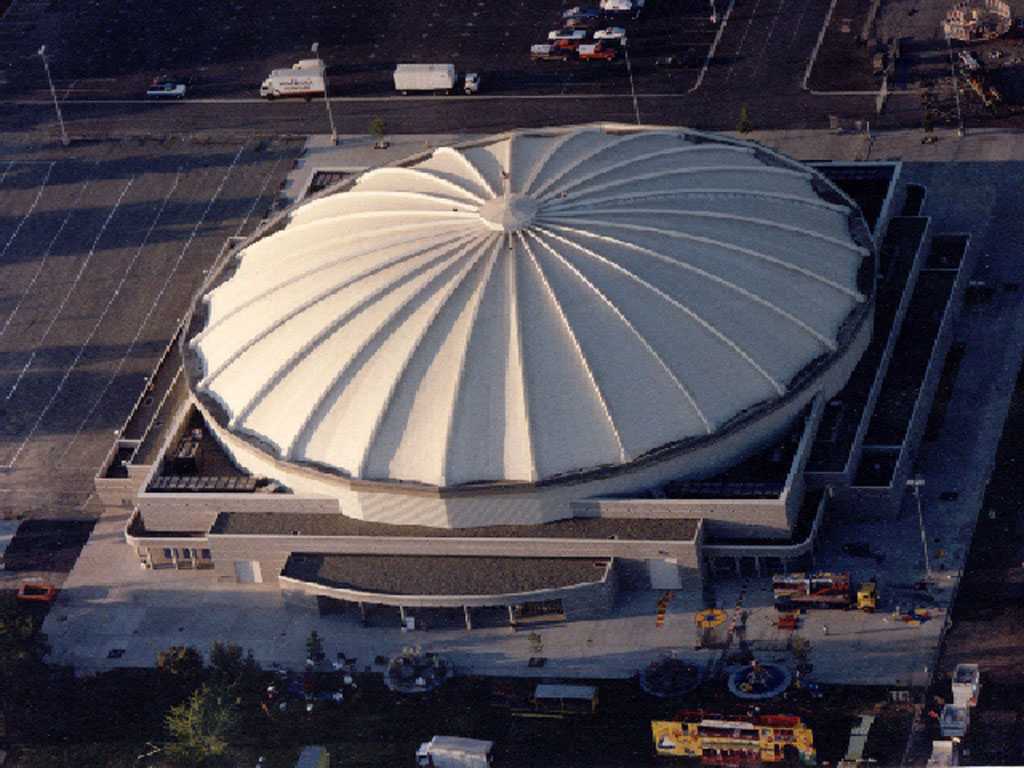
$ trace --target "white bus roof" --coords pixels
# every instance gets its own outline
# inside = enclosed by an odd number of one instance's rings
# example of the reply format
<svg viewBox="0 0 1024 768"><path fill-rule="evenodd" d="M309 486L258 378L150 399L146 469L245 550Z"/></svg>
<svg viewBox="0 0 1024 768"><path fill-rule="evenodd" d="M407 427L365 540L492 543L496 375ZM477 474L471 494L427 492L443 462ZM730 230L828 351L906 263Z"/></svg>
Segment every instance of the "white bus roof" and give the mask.
<svg viewBox="0 0 1024 768"><path fill-rule="evenodd" d="M593 699L597 692L596 687L590 686L553 684L538 684L535 690L534 697L538 699L584 699L588 700Z"/></svg>

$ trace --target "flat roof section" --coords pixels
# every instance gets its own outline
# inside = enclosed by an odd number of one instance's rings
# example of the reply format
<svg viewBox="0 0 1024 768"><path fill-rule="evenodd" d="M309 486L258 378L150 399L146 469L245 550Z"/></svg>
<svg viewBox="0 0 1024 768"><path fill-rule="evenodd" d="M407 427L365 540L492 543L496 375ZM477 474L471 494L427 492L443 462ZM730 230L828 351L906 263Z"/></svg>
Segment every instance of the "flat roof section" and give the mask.
<svg viewBox="0 0 1024 768"><path fill-rule="evenodd" d="M562 588L580 584L601 582L608 564L608 559L521 558L297 554L296 554L289 557L281 576L328 587L391 595L482 595L519 593Z"/></svg>
<svg viewBox="0 0 1024 768"><path fill-rule="evenodd" d="M602 539L685 541L692 541L696 536L698 521L693 519L574 518L538 525L513 525L449 529L420 526L393 525L356 520L341 514L261 513L220 512L210 531L210 535L272 535L400 537L499 538Z"/></svg>

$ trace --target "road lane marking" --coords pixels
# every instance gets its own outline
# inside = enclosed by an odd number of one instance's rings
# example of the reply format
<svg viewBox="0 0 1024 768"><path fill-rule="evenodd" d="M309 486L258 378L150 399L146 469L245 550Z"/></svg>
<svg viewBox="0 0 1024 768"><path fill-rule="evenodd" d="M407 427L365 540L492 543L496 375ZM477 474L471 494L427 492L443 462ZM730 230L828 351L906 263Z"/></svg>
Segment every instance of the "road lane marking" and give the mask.
<svg viewBox="0 0 1024 768"><path fill-rule="evenodd" d="M0 184L2 184L6 178L9 172L16 161L10 160L4 170L2 175L0 175Z"/></svg>
<svg viewBox="0 0 1024 768"><path fill-rule="evenodd" d="M53 237L49 242L42 256L38 267L29 285L24 289L15 306L0 329L0 340L5 335L24 300L30 293L42 272L54 245L64 230L70 219L77 209L80 202L91 182L88 178L80 187L76 197Z"/></svg>
<svg viewBox="0 0 1024 768"><path fill-rule="evenodd" d="M85 426L87 421L103 398L142 335L149 321L172 280L195 236L211 210L214 203L220 195L228 179L240 158L245 147L244 143L239 149L206 207L194 226L188 239L176 259L156 296L151 302L148 310L130 343L89 414L81 424L76 432L72 441L77 438ZM67 451L70 447L70 442L62 457L67 455ZM8 468L14 464L13 459Z"/></svg>
<svg viewBox="0 0 1024 768"><path fill-rule="evenodd" d="M16 381L4 399L10 400L30 366L34 360L40 346L44 342L62 313L67 302L77 286L89 263L104 232L112 219L125 195L136 180L132 177L121 192L114 206L106 218L79 270L72 284L46 328L39 342L32 351L28 361L19 373ZM13 458L8 467L13 466ZM20 447L15 455L21 451Z"/></svg>

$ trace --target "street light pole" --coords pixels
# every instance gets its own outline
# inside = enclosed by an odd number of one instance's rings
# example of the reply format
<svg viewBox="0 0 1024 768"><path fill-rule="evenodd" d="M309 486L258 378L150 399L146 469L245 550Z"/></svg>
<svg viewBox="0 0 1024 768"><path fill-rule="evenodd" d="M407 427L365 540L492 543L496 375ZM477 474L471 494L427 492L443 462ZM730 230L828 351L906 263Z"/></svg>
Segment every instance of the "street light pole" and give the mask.
<svg viewBox="0 0 1024 768"><path fill-rule="evenodd" d="M60 129L62 145L66 147L70 145L70 140L66 132L62 115L52 79L45 51L45 45L42 45L38 51L38 55L42 58L49 86L53 100Z"/></svg>
<svg viewBox="0 0 1024 768"><path fill-rule="evenodd" d="M957 77L951 44L951 39L947 31L946 37L948 57L950 62L951 75L954 89L956 107L957 111L957 133L959 137L963 137L966 131L962 113L959 95L959 78Z"/></svg>
<svg viewBox="0 0 1024 768"><path fill-rule="evenodd" d="M712 25L717 24L717 12L716 7L715 0L710 0L711 12L710 21Z"/></svg>
<svg viewBox="0 0 1024 768"><path fill-rule="evenodd" d="M920 477L915 477L907 481L907 485L913 488L917 509L919 525L922 543L927 578L931 577L930 565L927 540L923 517L922 506L920 496L920 488L925 485L925 480Z"/></svg>
<svg viewBox="0 0 1024 768"><path fill-rule="evenodd" d="M328 80L326 72L326 67L318 55L318 60L320 60L324 87L324 99L331 132L331 139L332 145L337 145L337 133L333 119L333 115L330 103L328 87ZM318 54L319 42L314 42L311 47L312 53Z"/></svg>

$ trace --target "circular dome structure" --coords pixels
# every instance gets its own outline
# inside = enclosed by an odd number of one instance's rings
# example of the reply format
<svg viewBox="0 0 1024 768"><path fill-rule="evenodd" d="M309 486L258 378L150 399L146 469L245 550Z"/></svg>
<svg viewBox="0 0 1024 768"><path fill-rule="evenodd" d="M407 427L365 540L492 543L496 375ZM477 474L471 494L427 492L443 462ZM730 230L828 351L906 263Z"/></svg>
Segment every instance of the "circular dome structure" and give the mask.
<svg viewBox="0 0 1024 768"><path fill-rule="evenodd" d="M443 489L499 483L540 484L641 465L731 436L729 446L692 465L699 474L729 465L758 442L734 437L783 402L822 386L822 373L846 355L868 320L874 261L869 237L857 206L814 170L747 142L678 129L592 126L510 134L430 152L395 166L378 168L297 207L246 246L200 297L188 343L191 386L227 442L270 462L314 468L321 478L409 483ZM848 359L825 389L838 390L853 364Z"/></svg>

